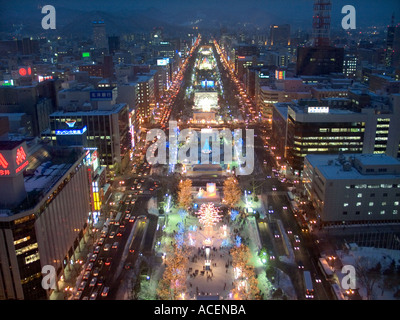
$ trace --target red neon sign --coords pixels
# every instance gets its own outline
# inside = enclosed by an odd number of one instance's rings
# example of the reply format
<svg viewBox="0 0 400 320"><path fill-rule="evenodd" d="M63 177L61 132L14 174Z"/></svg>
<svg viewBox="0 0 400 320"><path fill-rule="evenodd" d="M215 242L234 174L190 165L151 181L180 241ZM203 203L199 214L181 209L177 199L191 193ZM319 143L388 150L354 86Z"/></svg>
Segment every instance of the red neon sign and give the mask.
<svg viewBox="0 0 400 320"><path fill-rule="evenodd" d="M19 70L19 74L22 76L26 76L27 72L28 71L24 68L20 68Z"/></svg>
<svg viewBox="0 0 400 320"><path fill-rule="evenodd" d="M7 169L8 165L8 162L7 162L2 154L0 154L0 166L4 167L3 168L3 169Z"/></svg>
<svg viewBox="0 0 400 320"><path fill-rule="evenodd" d="M17 151L16 156L16 164L19 165L25 161L26 159L26 154L23 148L24 147L20 147Z"/></svg>
<svg viewBox="0 0 400 320"><path fill-rule="evenodd" d="M25 163L24 163L16 169L16 173L20 172L22 169L26 167L29 163L27 160Z"/></svg>

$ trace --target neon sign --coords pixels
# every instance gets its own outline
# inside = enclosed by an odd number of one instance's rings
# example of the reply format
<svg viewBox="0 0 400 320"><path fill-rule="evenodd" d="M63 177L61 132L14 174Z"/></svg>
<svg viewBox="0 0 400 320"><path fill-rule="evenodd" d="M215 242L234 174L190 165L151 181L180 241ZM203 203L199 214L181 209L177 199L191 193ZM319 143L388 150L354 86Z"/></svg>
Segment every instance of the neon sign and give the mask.
<svg viewBox="0 0 400 320"><path fill-rule="evenodd" d="M0 154L0 166L4 167L3 168L3 169L7 169L8 165L8 162L7 162L2 154Z"/></svg>
<svg viewBox="0 0 400 320"><path fill-rule="evenodd" d="M26 154L23 148L24 147L19 147L21 148L17 149L16 160L16 164L19 165L25 161L26 159Z"/></svg>
<svg viewBox="0 0 400 320"><path fill-rule="evenodd" d="M28 161L25 161L23 164L16 169L16 173L20 172L20 171L26 167L29 163Z"/></svg>

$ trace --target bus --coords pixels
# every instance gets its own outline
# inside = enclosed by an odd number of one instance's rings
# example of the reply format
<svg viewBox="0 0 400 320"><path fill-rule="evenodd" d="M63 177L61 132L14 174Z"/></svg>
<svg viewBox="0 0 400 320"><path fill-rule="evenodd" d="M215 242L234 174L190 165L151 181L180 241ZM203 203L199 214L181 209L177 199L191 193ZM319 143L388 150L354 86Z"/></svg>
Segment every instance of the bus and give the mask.
<svg viewBox="0 0 400 320"><path fill-rule="evenodd" d="M293 192L288 191L287 194L289 201L294 201L294 197L292 193Z"/></svg>
<svg viewBox="0 0 400 320"><path fill-rule="evenodd" d="M121 218L122 216L122 212L118 212L116 216L113 220L113 224L117 225L117 227L120 223Z"/></svg>
<svg viewBox="0 0 400 320"><path fill-rule="evenodd" d="M314 297L314 289L312 283L311 275L309 271L304 271L303 273L305 288L305 297L308 299L313 299Z"/></svg>
<svg viewBox="0 0 400 320"><path fill-rule="evenodd" d="M335 284L331 284L331 289L333 293L335 298L338 300L345 300L344 295L343 295L339 286L337 283L333 283Z"/></svg>
<svg viewBox="0 0 400 320"><path fill-rule="evenodd" d="M333 271L332 270L329 266L325 258L319 258L318 264L321 270L324 275L326 280L332 280L334 275Z"/></svg>

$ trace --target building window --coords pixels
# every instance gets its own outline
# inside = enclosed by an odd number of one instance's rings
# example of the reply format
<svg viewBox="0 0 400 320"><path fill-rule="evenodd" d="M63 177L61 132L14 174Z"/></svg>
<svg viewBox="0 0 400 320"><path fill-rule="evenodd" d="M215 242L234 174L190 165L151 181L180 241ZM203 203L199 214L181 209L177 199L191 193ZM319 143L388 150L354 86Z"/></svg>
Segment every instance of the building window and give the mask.
<svg viewBox="0 0 400 320"><path fill-rule="evenodd" d="M375 193L371 193L370 196L371 197L375 197Z"/></svg>
<svg viewBox="0 0 400 320"><path fill-rule="evenodd" d="M374 204L374 202L369 202L369 206L373 206Z"/></svg>
<svg viewBox="0 0 400 320"><path fill-rule="evenodd" d="M395 201L394 204L395 206L399 206L399 201Z"/></svg>
<svg viewBox="0 0 400 320"><path fill-rule="evenodd" d="M354 214L359 215L360 213L360 211L356 211L356 213Z"/></svg>
<svg viewBox="0 0 400 320"><path fill-rule="evenodd" d="M343 215L347 215L347 211L343 211Z"/></svg>
<svg viewBox="0 0 400 320"><path fill-rule="evenodd" d="M359 206L361 206L361 202L357 202L356 204L357 208Z"/></svg>
<svg viewBox="0 0 400 320"><path fill-rule="evenodd" d="M385 210L381 210L380 213L381 214L385 214Z"/></svg>
<svg viewBox="0 0 400 320"><path fill-rule="evenodd" d="M358 198L362 198L362 194L360 193L358 193L357 196Z"/></svg>
<svg viewBox="0 0 400 320"><path fill-rule="evenodd" d="M349 205L349 203L344 203L343 205L344 207L348 207Z"/></svg>
<svg viewBox="0 0 400 320"><path fill-rule="evenodd" d="M393 214L398 214L398 210L396 208L394 211L393 209Z"/></svg>

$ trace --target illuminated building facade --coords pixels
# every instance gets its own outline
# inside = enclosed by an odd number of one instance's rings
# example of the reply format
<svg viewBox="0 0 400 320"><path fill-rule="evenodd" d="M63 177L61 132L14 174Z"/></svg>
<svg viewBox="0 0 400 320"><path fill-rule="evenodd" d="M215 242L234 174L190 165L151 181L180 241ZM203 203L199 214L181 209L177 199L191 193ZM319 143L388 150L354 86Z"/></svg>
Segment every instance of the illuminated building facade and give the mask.
<svg viewBox="0 0 400 320"><path fill-rule="evenodd" d="M123 166L128 160L132 145L131 132L129 125L129 117L130 113L127 104L122 103L120 104L115 104L108 110L79 111L73 112L56 112L50 115L50 130L47 134L42 136L50 139L55 145L63 130L71 130L66 123L66 121L75 121L75 127L82 132L82 134L87 135L87 147L92 148L97 148L100 165L106 166L111 170L116 170L115 166Z"/></svg>
<svg viewBox="0 0 400 320"><path fill-rule="evenodd" d="M389 223L400 222L400 161L387 155L359 154L337 155L306 155L304 162L303 182L308 196L316 209L319 223L321 227L334 224L342 225L355 224Z"/></svg>
<svg viewBox="0 0 400 320"><path fill-rule="evenodd" d="M0 176L0 187L3 191L7 189L13 189L11 203L0 209L0 300L9 299L27 300L46 299L51 291L46 292L41 285L43 266L49 265L54 267L58 278L63 274L64 269L68 267L70 260L75 260L74 253L86 230L89 211L89 186L84 161L85 154L81 148L76 149L68 148L52 148L47 145L39 147L27 148L25 143L19 144L10 149L2 143L0 147L0 166L7 166L11 174ZM17 187L24 192L20 194L15 191ZM26 170L25 178L21 173ZM37 150L30 154L29 150ZM13 182L9 179L19 180Z"/></svg>

